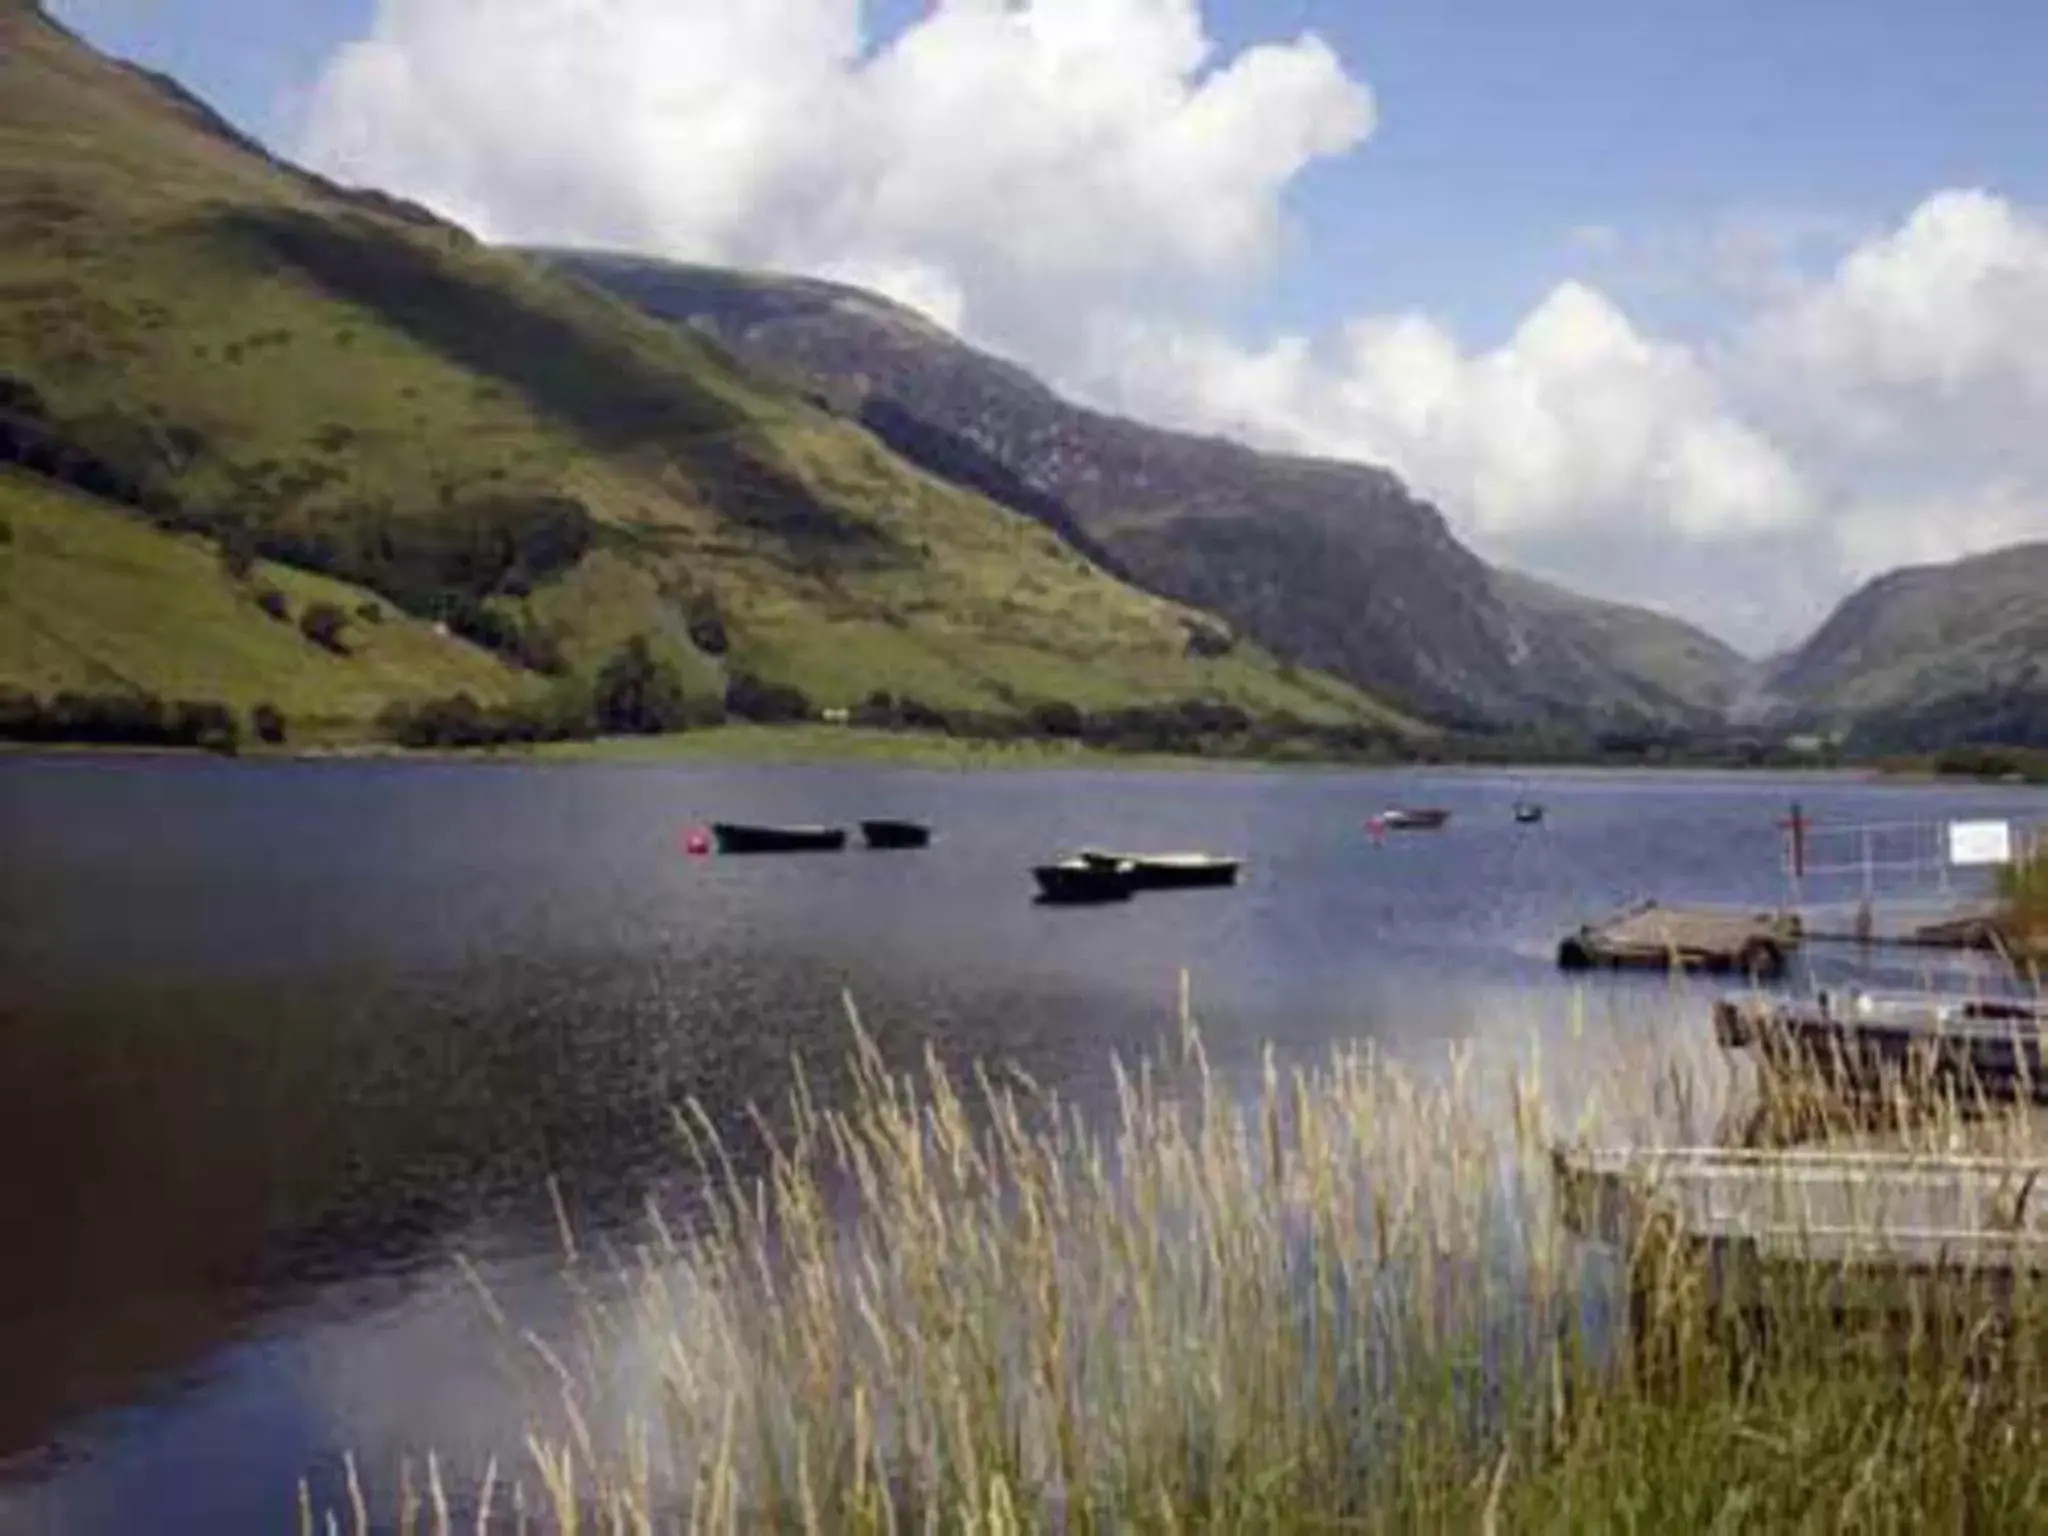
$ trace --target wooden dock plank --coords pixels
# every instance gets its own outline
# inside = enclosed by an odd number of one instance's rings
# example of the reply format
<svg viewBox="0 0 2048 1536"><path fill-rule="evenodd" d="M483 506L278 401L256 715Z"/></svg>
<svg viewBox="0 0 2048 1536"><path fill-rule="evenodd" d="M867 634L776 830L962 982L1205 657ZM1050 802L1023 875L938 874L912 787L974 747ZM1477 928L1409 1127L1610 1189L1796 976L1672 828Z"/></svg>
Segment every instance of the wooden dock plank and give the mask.
<svg viewBox="0 0 2048 1536"><path fill-rule="evenodd" d="M1895 1270L1963 1269L1986 1273L2048 1274L2048 1194L2040 1191L2048 1161L1989 1157L1944 1157L1886 1152L1675 1148L1667 1149L1559 1149L1554 1159L1566 1221L1583 1238L1629 1247L1652 1221L1669 1222L1683 1240L1757 1259Z"/></svg>
<svg viewBox="0 0 2048 1536"><path fill-rule="evenodd" d="M1810 1001L1760 998L1723 999L1715 1009L1716 1037L1726 1049L1751 1051L1771 1071L1813 1076L1842 1088L1867 1089L1932 1082L2004 1099L2048 1100L2048 1004L2027 1000L1852 997L1838 1000L1823 996Z"/></svg>

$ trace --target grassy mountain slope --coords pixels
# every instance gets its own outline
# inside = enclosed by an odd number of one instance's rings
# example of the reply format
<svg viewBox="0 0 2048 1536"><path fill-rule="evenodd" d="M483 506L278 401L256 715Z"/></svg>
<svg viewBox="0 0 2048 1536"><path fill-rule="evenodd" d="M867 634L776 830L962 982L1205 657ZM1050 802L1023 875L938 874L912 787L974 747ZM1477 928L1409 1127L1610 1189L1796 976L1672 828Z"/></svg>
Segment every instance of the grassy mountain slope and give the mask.
<svg viewBox="0 0 2048 1536"><path fill-rule="evenodd" d="M1621 705L1654 719L1678 719L1701 712L1721 716L1733 709L1753 680L1757 667L1726 644L1690 624L1639 608L1596 601L1528 577L1496 569L1493 591L1512 616L1527 648L1527 664L1552 685L1578 683L1589 695L1619 699Z"/></svg>
<svg viewBox="0 0 2048 1536"><path fill-rule="evenodd" d="M1199 697L1324 720L1393 719L1356 689L1289 673L1200 614L1124 587L1032 521L903 462L863 429L739 368L721 350L514 254L491 251L415 207L337 188L272 160L167 81L102 59L32 9L0 7L0 458L146 512L156 524L252 544L270 557L355 582L538 668L590 674L631 635L644 633L694 692L716 693L737 673L804 689L818 705L850 704L879 689L946 707L1012 709L1054 699L1099 708Z"/></svg>
<svg viewBox="0 0 2048 1536"><path fill-rule="evenodd" d="M226 573L214 544L194 536L172 534L75 492L13 473L0 476L0 684L45 697L64 692L152 694L160 698L218 701L244 712L265 701L283 710L296 736L355 733L390 701L409 702L467 692L484 704L513 702L539 689L536 680L476 646L399 613L364 590L321 576L259 561L243 579ZM322 602L349 616L343 657L305 638L294 620ZM288 605L285 619L272 618L257 602L266 589L278 592Z"/></svg>
<svg viewBox="0 0 2048 1536"><path fill-rule="evenodd" d="M1916 748L1960 739L2003 740L2048 746L2048 542L2007 549L1946 565L1905 569L1879 578L1848 598L1807 644L1775 665L1767 688L1794 719L1837 728L1853 727L1874 740Z"/></svg>
<svg viewBox="0 0 2048 1536"><path fill-rule="evenodd" d="M1032 515L1143 587L1220 612L1281 655L1393 692L1417 708L1453 720L1582 722L1629 713L1688 723L1717 714L1740 659L1689 627L1501 576L1456 541L1441 516L1383 469L1255 452L1234 443L1165 431L1070 405L1023 371L983 354L897 305L838 285L583 253L552 253L548 258L662 316L717 336L749 359L818 384L905 455Z"/></svg>

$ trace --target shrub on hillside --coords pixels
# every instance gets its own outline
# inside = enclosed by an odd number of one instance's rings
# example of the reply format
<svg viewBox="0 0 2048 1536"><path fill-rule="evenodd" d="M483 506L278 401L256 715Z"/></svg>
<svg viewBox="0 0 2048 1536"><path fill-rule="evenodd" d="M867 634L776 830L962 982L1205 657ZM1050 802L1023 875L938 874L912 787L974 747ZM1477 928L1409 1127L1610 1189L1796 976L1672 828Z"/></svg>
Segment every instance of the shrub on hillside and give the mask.
<svg viewBox="0 0 2048 1536"><path fill-rule="evenodd" d="M290 608L288 600L283 592L273 587L267 587L258 593L255 599L258 607L269 617L275 621L283 623L290 622Z"/></svg>
<svg viewBox="0 0 2048 1536"><path fill-rule="evenodd" d="M954 729L956 722L953 716L916 698L895 696L885 691L875 691L852 712L852 724L877 729L943 733Z"/></svg>
<svg viewBox="0 0 2048 1536"><path fill-rule="evenodd" d="M722 657L729 652L730 642L720 609L714 597L705 592L691 599L688 621L688 632L694 646L708 656Z"/></svg>
<svg viewBox="0 0 2048 1536"><path fill-rule="evenodd" d="M675 669L654 655L645 637L636 634L601 669L594 688L592 713L597 731L609 735L653 735L706 723L705 711L693 706Z"/></svg>
<svg viewBox="0 0 2048 1536"><path fill-rule="evenodd" d="M1026 716L1026 728L1033 734L1048 738L1071 740L1081 738L1086 722L1081 711L1071 703L1053 702L1034 706Z"/></svg>
<svg viewBox="0 0 2048 1536"><path fill-rule="evenodd" d="M254 707L251 712L251 728L257 739L268 745L282 745L287 739L287 729L285 717L275 705L265 702Z"/></svg>
<svg viewBox="0 0 2048 1536"><path fill-rule="evenodd" d="M533 619L465 599L457 599L449 608L445 621L451 631L527 670L549 676L563 676L570 669L559 639Z"/></svg>
<svg viewBox="0 0 2048 1536"><path fill-rule="evenodd" d="M800 690L790 686L768 683L745 673L734 673L729 679L725 694L725 711L733 718L756 723L776 724L801 722L813 718L814 711L809 700Z"/></svg>
<svg viewBox="0 0 2048 1536"><path fill-rule="evenodd" d="M67 691L46 700L20 690L0 690L0 739L47 744L195 747L232 754L238 746L239 732L233 715L224 704L185 700L169 705L154 696L139 693L91 694Z"/></svg>
<svg viewBox="0 0 2048 1536"><path fill-rule="evenodd" d="M227 754L233 754L239 747L240 729L234 713L224 704L204 701L179 701L170 706L170 731L176 743Z"/></svg>
<svg viewBox="0 0 2048 1536"><path fill-rule="evenodd" d="M221 568L229 579L236 582L246 581L253 572L259 553L255 537L249 530L238 525L225 531L218 542Z"/></svg>
<svg viewBox="0 0 2048 1536"><path fill-rule="evenodd" d="M307 640L336 655L348 655L345 640L346 616L335 604L322 602L309 607L300 620L300 630Z"/></svg>
<svg viewBox="0 0 2048 1536"><path fill-rule="evenodd" d="M1990 780L2023 779L2032 782L2048 782L2048 752L2019 746L1985 746L1970 745L1947 749L1935 757L1935 770L1944 776L1977 778Z"/></svg>
<svg viewBox="0 0 2048 1536"><path fill-rule="evenodd" d="M40 739L40 727L43 716L41 703L36 696L26 691L8 687L0 687L0 740L31 741Z"/></svg>
<svg viewBox="0 0 2048 1536"><path fill-rule="evenodd" d="M394 703L379 716L379 732L388 740L411 749L470 749L590 738L596 730L589 704L566 687L540 703L486 708L467 693L410 706Z"/></svg>

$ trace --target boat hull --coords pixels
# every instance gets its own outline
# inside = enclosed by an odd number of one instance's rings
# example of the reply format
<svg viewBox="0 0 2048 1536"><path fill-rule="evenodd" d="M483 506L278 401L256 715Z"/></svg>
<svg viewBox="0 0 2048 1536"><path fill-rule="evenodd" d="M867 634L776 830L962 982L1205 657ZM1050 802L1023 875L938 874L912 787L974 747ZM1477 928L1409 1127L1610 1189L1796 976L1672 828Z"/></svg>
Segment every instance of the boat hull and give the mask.
<svg viewBox="0 0 2048 1536"><path fill-rule="evenodd" d="M1033 870L1042 903L1050 905L1095 905L1130 901L1136 889L1132 871L1127 867L1100 865L1081 860L1054 865L1041 866Z"/></svg>
<svg viewBox="0 0 2048 1536"><path fill-rule="evenodd" d="M731 855L754 855L839 852L846 847L848 839L844 829L817 827L772 827L731 824L717 824L711 828L720 853Z"/></svg>
<svg viewBox="0 0 2048 1536"><path fill-rule="evenodd" d="M1115 855L1090 852L1081 856L1083 862L1101 869L1126 868L1134 891L1154 891L1226 888L1236 885L1241 869L1239 861L1201 856L1148 857L1140 855Z"/></svg>
<svg viewBox="0 0 2048 1536"><path fill-rule="evenodd" d="M1451 815L1450 811L1429 809L1425 810L1396 810L1383 813L1378 822L1381 827L1393 831L1416 831L1439 830L1447 826Z"/></svg>
<svg viewBox="0 0 2048 1536"><path fill-rule="evenodd" d="M869 820L861 823L861 829L866 845L870 850L885 851L907 851L928 848L932 838L931 829L919 824L906 822Z"/></svg>

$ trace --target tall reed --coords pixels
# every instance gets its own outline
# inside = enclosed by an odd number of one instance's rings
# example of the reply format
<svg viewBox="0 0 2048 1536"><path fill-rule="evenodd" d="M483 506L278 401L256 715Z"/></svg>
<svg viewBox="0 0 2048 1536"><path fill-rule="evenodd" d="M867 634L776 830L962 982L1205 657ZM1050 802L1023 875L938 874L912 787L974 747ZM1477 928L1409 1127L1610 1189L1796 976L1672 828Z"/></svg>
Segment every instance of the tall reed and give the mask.
<svg viewBox="0 0 2048 1536"><path fill-rule="evenodd" d="M595 1531L1177 1531L2038 1528L2048 1487L2048 1321L2035 1287L1892 1282L1798 1266L1757 1277L1737 1295L1655 1220L1608 1258L1577 1243L1562 1222L1551 1151L1591 1127L1559 1125L1529 1064L1489 1079L1464 1055L1445 1078L1417 1078L1364 1047L1340 1047L1319 1067L1282 1072L1269 1055L1254 1092L1225 1089L1191 1025L1159 1060L1116 1070L1117 1112L1097 1126L1029 1083L988 1073L894 1072L862 1035L844 1108L819 1105L801 1085L779 1130L760 1120L766 1173L744 1177L699 1112L680 1120L708 1198L687 1232L659 1221L609 1298L593 1282L583 1338L568 1346L529 1341L554 1400L512 1476L493 1468L483 1498L413 1500L406 1528Z"/></svg>

